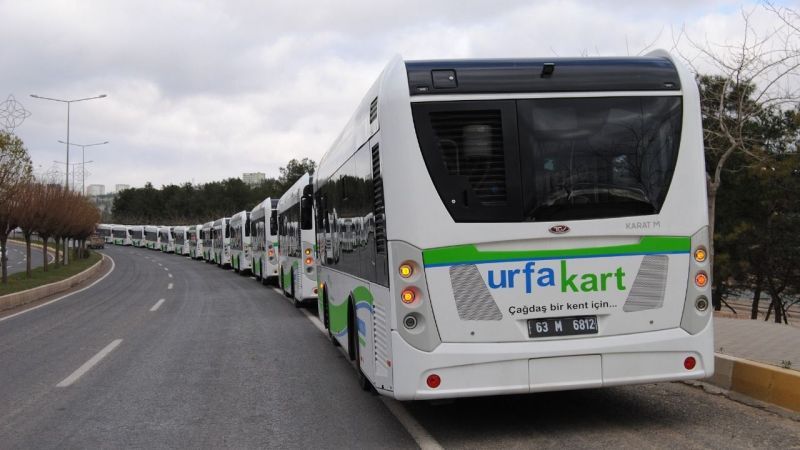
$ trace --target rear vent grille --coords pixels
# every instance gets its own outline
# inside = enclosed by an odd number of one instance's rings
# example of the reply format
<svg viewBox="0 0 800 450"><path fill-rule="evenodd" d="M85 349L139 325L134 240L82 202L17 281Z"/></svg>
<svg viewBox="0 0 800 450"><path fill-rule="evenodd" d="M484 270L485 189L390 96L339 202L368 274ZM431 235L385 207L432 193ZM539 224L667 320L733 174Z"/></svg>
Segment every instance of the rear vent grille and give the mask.
<svg viewBox="0 0 800 450"><path fill-rule="evenodd" d="M381 174L379 145L372 146L372 169L374 197L374 212L375 230L376 252L380 254L387 254L385 212L384 195Z"/></svg>
<svg viewBox="0 0 800 450"><path fill-rule="evenodd" d="M493 297L486 286L476 265L471 264L467 265L452 265L449 270L454 297L458 314L461 320L470 321L474 320L487 321L492 321L502 320L502 314Z"/></svg>
<svg viewBox="0 0 800 450"><path fill-rule="evenodd" d="M501 114L499 110L486 110L484 111L458 111L432 112L430 116L437 146L449 175L466 177L473 192L481 204L489 206L506 204L507 199L505 157L503 149L503 140Z"/></svg>
<svg viewBox="0 0 800 450"><path fill-rule="evenodd" d="M377 118L377 107L378 99L377 97L372 100L372 101L370 105L370 124L374 122Z"/></svg>
<svg viewBox="0 0 800 450"><path fill-rule="evenodd" d="M629 312L663 308L664 297L668 272L669 261L667 255L646 255L643 259L640 267L630 291L629 295L623 306L623 311Z"/></svg>

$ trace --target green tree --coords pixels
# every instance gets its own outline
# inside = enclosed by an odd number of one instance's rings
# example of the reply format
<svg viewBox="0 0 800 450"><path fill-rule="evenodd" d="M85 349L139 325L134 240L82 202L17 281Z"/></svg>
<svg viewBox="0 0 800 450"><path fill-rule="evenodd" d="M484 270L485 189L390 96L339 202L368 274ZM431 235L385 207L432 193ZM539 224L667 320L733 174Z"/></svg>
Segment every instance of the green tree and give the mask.
<svg viewBox="0 0 800 450"><path fill-rule="evenodd" d="M289 161L285 167L281 167L279 170L280 175L278 179L282 188L280 192L285 192L290 187L302 176L307 173L313 174L317 165L314 161L304 157L302 160L293 159Z"/></svg>

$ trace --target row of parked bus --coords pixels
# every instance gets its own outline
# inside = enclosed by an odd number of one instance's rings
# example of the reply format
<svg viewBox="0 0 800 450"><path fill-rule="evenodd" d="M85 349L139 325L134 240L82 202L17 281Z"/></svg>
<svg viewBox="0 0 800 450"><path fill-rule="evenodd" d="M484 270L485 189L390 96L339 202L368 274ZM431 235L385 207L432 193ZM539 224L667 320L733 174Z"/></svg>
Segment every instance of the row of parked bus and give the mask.
<svg viewBox="0 0 800 450"><path fill-rule="evenodd" d="M244 274L251 274L265 283L276 281L279 273L276 206L279 201L268 198L250 211L242 211L229 218L225 217L202 224L179 226L132 225L100 224L97 228L97 234L103 236L108 244L139 247L185 256L217 265Z"/></svg>
<svg viewBox="0 0 800 450"><path fill-rule="evenodd" d="M253 209L207 223L180 227L105 225L112 242L170 251L256 274L262 281L277 277L278 286L298 304L315 300L320 319L335 344L342 346L356 367L362 386L402 400L517 393L703 378L714 372L704 159L698 88L690 72L666 52L658 51L643 57L436 61L392 61L369 90L345 128L320 161L315 174L303 176L277 200L269 198Z"/></svg>

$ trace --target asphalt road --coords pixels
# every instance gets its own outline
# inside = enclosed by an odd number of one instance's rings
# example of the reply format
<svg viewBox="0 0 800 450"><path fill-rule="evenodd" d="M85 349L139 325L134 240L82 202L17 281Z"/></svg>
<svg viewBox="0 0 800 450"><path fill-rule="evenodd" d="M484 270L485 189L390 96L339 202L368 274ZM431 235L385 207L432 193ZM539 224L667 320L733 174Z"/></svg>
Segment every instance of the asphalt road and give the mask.
<svg viewBox="0 0 800 450"><path fill-rule="evenodd" d="M800 423L677 383L519 396L471 399L443 404L387 402L358 388L353 367L310 321L277 292L249 279L207 264L148 250L112 247L104 251L115 260L116 269L95 286L47 306L0 322L0 448L335 448L415 448L422 432L446 448L568 447L647 448L800 448ZM412 418L410 432L392 411Z"/></svg>
<svg viewBox="0 0 800 450"><path fill-rule="evenodd" d="M24 243L22 244L10 240L7 241L8 261L8 274L23 272L26 270L26 263L27 259L26 254L26 248ZM32 248L32 267L38 267L43 265L43 251L39 248Z"/></svg>

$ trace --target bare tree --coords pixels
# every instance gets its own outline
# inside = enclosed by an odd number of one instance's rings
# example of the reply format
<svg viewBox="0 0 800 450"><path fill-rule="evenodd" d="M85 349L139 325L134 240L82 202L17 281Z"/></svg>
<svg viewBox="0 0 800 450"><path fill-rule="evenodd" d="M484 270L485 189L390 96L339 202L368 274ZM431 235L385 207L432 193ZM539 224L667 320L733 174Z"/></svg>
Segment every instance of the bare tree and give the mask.
<svg viewBox="0 0 800 450"><path fill-rule="evenodd" d="M18 194L19 188L32 178L32 164L26 148L21 140L17 136L0 130L0 266L2 266L2 283L7 283L7 236L18 226L15 222L14 212L19 201L23 201Z"/></svg>
<svg viewBox="0 0 800 450"><path fill-rule="evenodd" d="M711 67L710 72L721 80L718 88L705 90L702 107L707 168L707 190L709 210L709 232L712 237L709 250L709 257L712 264L715 256L713 241L715 226L716 200L722 184L722 175L728 164L735 159L748 164L760 163L769 156L765 149L765 142L755 139L749 131L752 125L757 122L764 111L779 109L797 104L800 99L798 72L800 68L800 30L793 18L798 17L796 11L767 4L741 13L743 21L742 40L735 43L717 43L693 38L683 30L675 39L675 47L679 49L682 40L688 41L691 51L679 53L699 77L698 66ZM769 30L757 30L754 25L753 14L759 11L765 11L778 17L781 24ZM719 310L721 298L715 297L715 307Z"/></svg>
<svg viewBox="0 0 800 450"><path fill-rule="evenodd" d="M19 188L18 197L25 200L17 203L13 213L18 227L21 228L26 245L26 277L31 279L32 273L32 268L31 263L32 259L31 250L31 244L32 236L36 228L39 218L37 213L39 208L38 204L42 197L44 186L36 182L30 181Z"/></svg>
<svg viewBox="0 0 800 450"><path fill-rule="evenodd" d="M64 196L66 191L62 185L52 184L44 184L39 198L35 205L36 226L35 231L42 240L44 261L43 270L48 271L47 249L50 238L55 236L60 226L59 221L59 217L63 217L65 213L64 204ZM56 244L55 257L54 262L57 267L59 264L59 246Z"/></svg>

